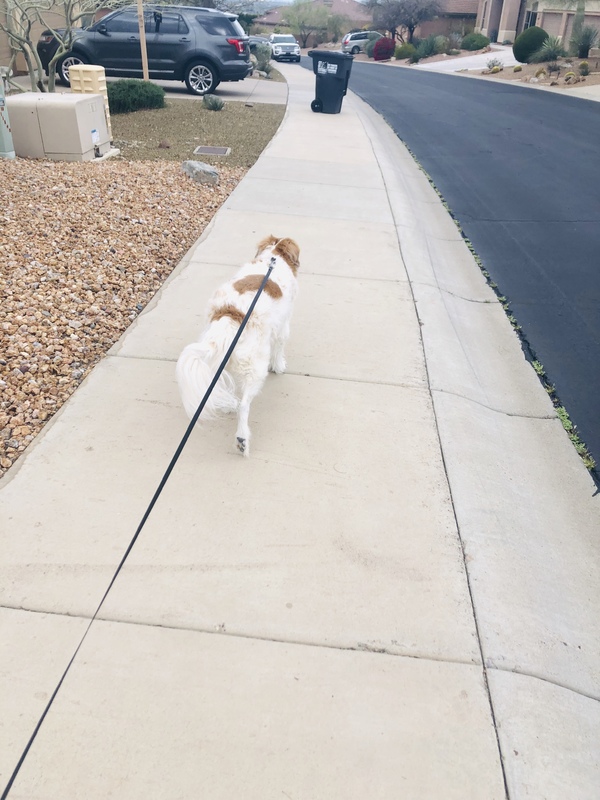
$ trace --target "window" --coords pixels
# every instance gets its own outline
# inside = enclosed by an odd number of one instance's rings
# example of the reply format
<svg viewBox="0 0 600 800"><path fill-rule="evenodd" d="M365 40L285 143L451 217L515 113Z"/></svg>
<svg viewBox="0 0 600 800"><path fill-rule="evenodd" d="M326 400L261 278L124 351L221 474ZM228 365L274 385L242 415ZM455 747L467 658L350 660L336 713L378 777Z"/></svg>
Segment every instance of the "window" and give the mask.
<svg viewBox="0 0 600 800"><path fill-rule="evenodd" d="M112 32L139 33L138 17L136 11L125 11L107 20L105 23L107 31Z"/></svg>
<svg viewBox="0 0 600 800"><path fill-rule="evenodd" d="M146 19L145 26L146 32L151 34L158 33L180 35L189 33L188 26L180 15L169 11L157 11L146 13Z"/></svg>
<svg viewBox="0 0 600 800"><path fill-rule="evenodd" d="M217 35L230 37L236 35L243 35L243 28L241 34L236 30L227 17L214 16L208 13L204 15L195 17L199 23L206 31L210 35Z"/></svg>

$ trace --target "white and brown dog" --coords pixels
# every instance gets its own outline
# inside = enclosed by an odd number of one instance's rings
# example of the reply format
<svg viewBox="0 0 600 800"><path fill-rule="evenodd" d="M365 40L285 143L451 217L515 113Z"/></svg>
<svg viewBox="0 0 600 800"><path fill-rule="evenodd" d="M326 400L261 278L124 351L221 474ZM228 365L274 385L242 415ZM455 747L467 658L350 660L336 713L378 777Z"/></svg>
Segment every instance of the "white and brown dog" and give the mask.
<svg viewBox="0 0 600 800"><path fill-rule="evenodd" d="M292 239L269 236L259 243L255 259L241 267L231 281L221 286L211 298L208 308L208 325L198 341L186 346L178 359L176 373L184 408L190 418L194 415L262 282L273 257L274 267L254 310L227 365L209 398L203 412L206 417L237 411L238 423L236 434L236 446L243 455L248 456L250 433L248 419L251 402L260 392L269 371L280 373L285 371L284 345L289 335L290 320L297 291L297 273L299 266L299 247Z"/></svg>

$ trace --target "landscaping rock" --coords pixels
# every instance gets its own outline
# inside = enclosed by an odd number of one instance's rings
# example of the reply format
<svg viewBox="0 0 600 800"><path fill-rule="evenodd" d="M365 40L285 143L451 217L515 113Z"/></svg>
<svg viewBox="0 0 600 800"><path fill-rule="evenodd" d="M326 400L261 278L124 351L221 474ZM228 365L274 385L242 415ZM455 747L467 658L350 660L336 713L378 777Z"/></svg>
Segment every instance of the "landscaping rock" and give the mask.
<svg viewBox="0 0 600 800"><path fill-rule="evenodd" d="M205 163L197 161L184 161L182 167L184 172L196 183L214 185L218 184L219 180L219 172L213 167Z"/></svg>
<svg viewBox="0 0 600 800"><path fill-rule="evenodd" d="M0 475L12 465L42 428L143 309L245 174L242 168L222 167L219 185L198 185L183 176L179 161L76 163L17 159L0 159L0 351Z"/></svg>

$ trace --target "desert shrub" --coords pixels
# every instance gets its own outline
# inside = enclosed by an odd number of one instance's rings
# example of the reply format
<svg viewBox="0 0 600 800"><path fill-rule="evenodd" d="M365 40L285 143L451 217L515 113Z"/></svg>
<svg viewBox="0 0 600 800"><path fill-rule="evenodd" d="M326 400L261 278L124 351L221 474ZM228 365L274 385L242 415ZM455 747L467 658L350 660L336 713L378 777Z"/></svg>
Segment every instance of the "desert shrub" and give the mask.
<svg viewBox="0 0 600 800"><path fill-rule="evenodd" d="M460 50L462 39L463 38L461 34L455 31L448 34L448 38L449 44L449 48L452 49Z"/></svg>
<svg viewBox="0 0 600 800"><path fill-rule="evenodd" d="M420 59L425 58L432 56L436 54L436 47L435 43L436 37L432 35L421 41L418 46L416 52Z"/></svg>
<svg viewBox="0 0 600 800"><path fill-rule="evenodd" d="M490 69L491 74L496 74L503 70L503 67L501 66L496 65Z"/></svg>
<svg viewBox="0 0 600 800"><path fill-rule="evenodd" d="M448 51L448 55L454 56L459 55L460 55L461 52L460 49L451 49Z"/></svg>
<svg viewBox="0 0 600 800"><path fill-rule="evenodd" d="M589 50L593 47L595 47L600 35L600 32L595 27L588 25L582 27L578 35L574 36L570 42L572 50L579 58L587 58L589 55Z"/></svg>
<svg viewBox="0 0 600 800"><path fill-rule="evenodd" d="M130 113L139 110L165 108L165 92L161 87L149 82L136 79L123 79L107 85L107 91L110 114Z"/></svg>
<svg viewBox="0 0 600 800"><path fill-rule="evenodd" d="M384 37L376 40L373 52L373 57L375 61L381 61L390 59L394 53L395 47L394 41L390 38Z"/></svg>
<svg viewBox="0 0 600 800"><path fill-rule="evenodd" d="M396 46L395 53L395 58L399 60L409 58L416 50L415 45L408 43Z"/></svg>
<svg viewBox="0 0 600 800"><path fill-rule="evenodd" d="M449 41L447 37L442 35L435 36L435 50L436 54L441 54L446 53L450 48Z"/></svg>
<svg viewBox="0 0 600 800"><path fill-rule="evenodd" d="M203 107L208 110L215 111L221 111L225 105L224 101L220 98L213 95L207 95L209 94L203 96Z"/></svg>
<svg viewBox="0 0 600 800"><path fill-rule="evenodd" d="M470 51L480 50L486 47L490 44L489 38L479 33L471 33L464 37L461 44L462 49Z"/></svg>
<svg viewBox="0 0 600 800"><path fill-rule="evenodd" d="M580 62L579 67L579 71L580 75L584 77L589 75L590 73L589 63L585 60Z"/></svg>
<svg viewBox="0 0 600 800"><path fill-rule="evenodd" d="M544 67L539 67L535 72L535 77L538 78L543 78L547 77L548 73Z"/></svg>
<svg viewBox="0 0 600 800"><path fill-rule="evenodd" d="M373 58L373 52L375 49L375 43L379 41L379 39L375 39L372 37L370 35L365 46L365 53L370 57L368 58Z"/></svg>
<svg viewBox="0 0 600 800"><path fill-rule="evenodd" d="M541 48L548 35L543 29L536 26L533 26L528 28L516 37L515 41L512 48L514 57L521 63L527 63L531 55Z"/></svg>
<svg viewBox="0 0 600 800"><path fill-rule="evenodd" d="M548 36L544 41L540 48L533 53L529 58L529 63L538 63L551 61L555 61L559 58L566 55L566 51L563 47L559 38L555 36Z"/></svg>
<svg viewBox="0 0 600 800"><path fill-rule="evenodd" d="M495 67L499 67L501 70L503 67L503 62L499 59L495 58L491 58L486 62L487 69L491 70Z"/></svg>
<svg viewBox="0 0 600 800"><path fill-rule="evenodd" d="M268 44L263 43L257 45L254 51L254 55L256 59L257 65L257 69L261 71L266 71L265 69L266 65L269 65L271 56L271 49Z"/></svg>
<svg viewBox="0 0 600 800"><path fill-rule="evenodd" d="M513 72L518 72L522 71L522 66L520 65L515 65L513 68Z"/></svg>

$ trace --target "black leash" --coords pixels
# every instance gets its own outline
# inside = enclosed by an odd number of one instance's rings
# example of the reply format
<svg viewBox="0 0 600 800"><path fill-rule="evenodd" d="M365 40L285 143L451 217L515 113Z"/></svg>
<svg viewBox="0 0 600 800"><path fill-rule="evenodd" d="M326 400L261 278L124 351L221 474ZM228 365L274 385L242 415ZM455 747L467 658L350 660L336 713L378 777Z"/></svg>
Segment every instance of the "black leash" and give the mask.
<svg viewBox="0 0 600 800"><path fill-rule="evenodd" d="M232 354L254 309L275 265L275 258L272 257L267 271L239 328L231 343L206 392L191 420L181 441L167 468L151 501L111 580L78 645L49 700L2 794L0 800L6 800L16 778L59 691L99 612L157 501L185 446L197 421Z"/></svg>

